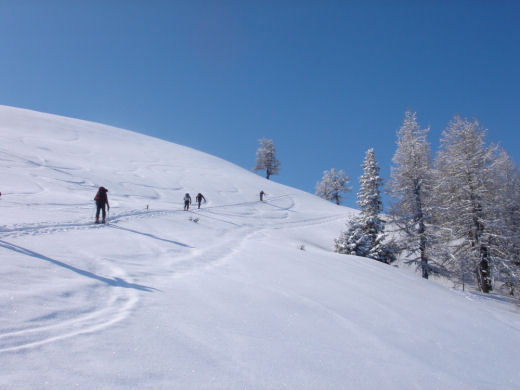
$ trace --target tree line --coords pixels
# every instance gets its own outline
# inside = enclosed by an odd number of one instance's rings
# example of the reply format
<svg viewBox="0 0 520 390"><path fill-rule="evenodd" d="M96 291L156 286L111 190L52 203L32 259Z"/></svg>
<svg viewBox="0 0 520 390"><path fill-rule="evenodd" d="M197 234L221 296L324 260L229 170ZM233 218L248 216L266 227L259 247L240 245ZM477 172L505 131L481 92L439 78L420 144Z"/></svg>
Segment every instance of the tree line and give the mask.
<svg viewBox="0 0 520 390"><path fill-rule="evenodd" d="M366 152L357 200L361 213L347 221L347 227L334 242L336 252L367 257L389 264L399 258L405 263L415 265L425 279L433 275L441 275L461 283L463 289L467 283L474 284L481 292L488 293L497 287L506 289L510 295L520 292L520 171L503 147L485 142L486 131L477 121L455 116L442 133L439 150L433 156L428 138L429 128L420 128L416 113L407 110L397 136L397 147L392 160L391 176L384 190L389 194L392 200L388 215L384 215L381 194L383 183L373 148ZM332 169L325 172L316 186L316 195L340 205L343 194L350 191L348 176L341 170ZM269 140L263 149L270 149L271 165L266 178L278 172L279 163L275 157L273 141ZM267 169L260 162L257 151L257 169ZM384 229L391 230L391 237Z"/></svg>

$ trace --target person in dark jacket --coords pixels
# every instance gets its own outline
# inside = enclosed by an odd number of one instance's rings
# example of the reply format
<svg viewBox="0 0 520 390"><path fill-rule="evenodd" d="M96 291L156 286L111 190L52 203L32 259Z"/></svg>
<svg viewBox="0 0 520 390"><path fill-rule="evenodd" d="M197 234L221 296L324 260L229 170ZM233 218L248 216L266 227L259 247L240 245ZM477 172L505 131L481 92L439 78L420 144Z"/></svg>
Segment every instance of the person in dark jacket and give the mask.
<svg viewBox="0 0 520 390"><path fill-rule="evenodd" d="M98 191L94 199L96 203L96 219L95 223L99 223L99 219L100 211L102 211L102 223L104 224L106 220L106 214L105 205L109 210L110 208L107 195L108 190L105 188L101 186L102 187L99 187Z"/></svg>
<svg viewBox="0 0 520 390"><path fill-rule="evenodd" d="M198 209L200 209L200 206L203 199L205 204L206 202L206 200L204 196L200 193L199 192L196 196L196 201L198 204Z"/></svg>
<svg viewBox="0 0 520 390"><path fill-rule="evenodd" d="M192 201L190 196L189 193L186 193L184 197L184 211L188 211Z"/></svg>
<svg viewBox="0 0 520 390"><path fill-rule="evenodd" d="M267 194L262 190L260 192L260 201L263 201L263 197Z"/></svg>

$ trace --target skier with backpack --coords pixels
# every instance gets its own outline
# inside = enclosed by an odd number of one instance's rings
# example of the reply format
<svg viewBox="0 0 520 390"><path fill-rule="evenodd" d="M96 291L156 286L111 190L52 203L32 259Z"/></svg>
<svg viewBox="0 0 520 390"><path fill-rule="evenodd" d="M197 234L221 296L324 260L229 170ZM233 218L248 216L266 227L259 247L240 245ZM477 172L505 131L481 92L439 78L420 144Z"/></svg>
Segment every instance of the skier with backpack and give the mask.
<svg viewBox="0 0 520 390"><path fill-rule="evenodd" d="M106 214L105 205L109 210L110 208L107 195L108 190L102 186L98 188L98 191L94 199L96 203L96 218L95 223L97 224L99 223L99 219L100 211L102 211L102 223L104 224L106 221Z"/></svg>
<svg viewBox="0 0 520 390"><path fill-rule="evenodd" d="M186 193L184 197L184 211L188 211L189 209L190 204L192 203L191 196L188 194L190 193Z"/></svg>
<svg viewBox="0 0 520 390"><path fill-rule="evenodd" d="M206 200L204 196L200 193L198 193L196 197L196 201L198 204L198 209L200 209L200 206L203 199L205 204L206 202Z"/></svg>

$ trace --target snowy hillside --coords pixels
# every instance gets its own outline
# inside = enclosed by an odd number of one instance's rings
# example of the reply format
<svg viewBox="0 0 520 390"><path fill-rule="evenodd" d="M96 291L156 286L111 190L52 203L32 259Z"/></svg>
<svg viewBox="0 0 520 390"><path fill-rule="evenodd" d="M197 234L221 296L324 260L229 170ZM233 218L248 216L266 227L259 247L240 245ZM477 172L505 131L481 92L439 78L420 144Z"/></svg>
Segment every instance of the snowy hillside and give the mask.
<svg viewBox="0 0 520 390"><path fill-rule="evenodd" d="M468 389L519 389L520 312L516 306L494 297L451 290L394 267L361 258L332 253L332 243L353 211L324 201L312 195L270 181L221 159L178 145L104 125L0 106L0 281L0 389ZM93 225L94 197L98 185L109 188L110 216L107 226ZM182 197L202 192L208 200L199 210L182 211ZM257 199L261 189L268 194L264 203Z"/></svg>

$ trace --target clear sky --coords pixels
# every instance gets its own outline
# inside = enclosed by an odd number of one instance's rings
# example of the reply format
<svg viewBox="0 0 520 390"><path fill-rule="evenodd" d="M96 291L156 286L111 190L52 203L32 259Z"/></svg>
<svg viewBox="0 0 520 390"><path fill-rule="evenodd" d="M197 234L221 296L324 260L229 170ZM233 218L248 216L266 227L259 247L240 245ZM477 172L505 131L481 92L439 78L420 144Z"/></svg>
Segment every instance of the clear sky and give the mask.
<svg viewBox="0 0 520 390"><path fill-rule="evenodd" d="M259 1L135 0L0 0L0 104L21 107L114 125L189 146L223 158L248 169L254 166L259 137L273 138L282 165L280 174L271 179L311 192L325 169L344 169L355 187L344 203L354 207L364 152L374 146L383 177L388 180L396 136L407 108L417 112L420 126L431 126L430 140L435 150L442 131L455 114L478 119L488 130L487 140L502 143L516 162L520 165L520 0L373 1L349 0L340 1L268 0Z"/></svg>

